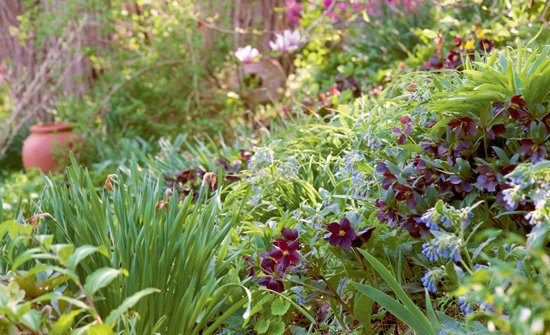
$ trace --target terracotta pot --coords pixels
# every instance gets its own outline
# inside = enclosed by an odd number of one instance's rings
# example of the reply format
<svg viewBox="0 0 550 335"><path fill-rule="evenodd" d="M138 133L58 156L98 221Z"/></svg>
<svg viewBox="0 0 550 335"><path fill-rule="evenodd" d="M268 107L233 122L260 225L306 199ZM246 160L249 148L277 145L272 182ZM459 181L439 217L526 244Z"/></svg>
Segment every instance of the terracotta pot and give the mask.
<svg viewBox="0 0 550 335"><path fill-rule="evenodd" d="M275 60L266 58L262 58L260 61L252 63L243 64L243 75L258 75L261 79L261 87L254 89L250 94L253 101L256 103L262 104L270 102L273 100L279 100L280 96L279 89L284 88L286 84L287 77L281 65Z"/></svg>
<svg viewBox="0 0 550 335"><path fill-rule="evenodd" d="M66 123L48 123L46 124L34 125L30 127L31 135L24 141L22 151L23 165L26 171L30 168L37 168L44 172L59 170L60 167L56 159L56 154L66 153L67 156L72 145L78 137L73 131L73 127Z"/></svg>

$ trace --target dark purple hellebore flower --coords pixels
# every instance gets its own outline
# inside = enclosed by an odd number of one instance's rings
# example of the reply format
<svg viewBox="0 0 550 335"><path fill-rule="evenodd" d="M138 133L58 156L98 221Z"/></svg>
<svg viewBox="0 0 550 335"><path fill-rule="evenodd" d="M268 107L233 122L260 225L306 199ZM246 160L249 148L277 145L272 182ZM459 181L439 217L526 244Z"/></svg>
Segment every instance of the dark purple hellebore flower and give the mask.
<svg viewBox="0 0 550 335"><path fill-rule="evenodd" d="M494 118L498 118L499 117L504 116L504 112L505 112L507 108L505 103L501 102L495 102L492 104L493 110Z"/></svg>
<svg viewBox="0 0 550 335"><path fill-rule="evenodd" d="M439 59L435 57L433 57L427 62L425 62L426 68L427 70L434 69L438 70L443 68L443 62Z"/></svg>
<svg viewBox="0 0 550 335"><path fill-rule="evenodd" d="M298 231L294 229L292 230L291 230L287 228L283 228L282 230L282 234L284 238L288 241L295 241L298 237Z"/></svg>
<svg viewBox="0 0 550 335"><path fill-rule="evenodd" d="M236 182L240 181L240 177L234 173L232 172L231 172L224 176L224 178L225 180L231 182Z"/></svg>
<svg viewBox="0 0 550 335"><path fill-rule="evenodd" d="M246 151L242 149L240 151L240 156L243 161L248 162L253 155L253 153Z"/></svg>
<svg viewBox="0 0 550 335"><path fill-rule="evenodd" d="M269 258L263 258L261 263L260 266L261 269L265 271L263 272L269 273L273 273L273 272L275 269L276 263L273 259Z"/></svg>
<svg viewBox="0 0 550 335"><path fill-rule="evenodd" d="M406 137L403 133L400 128L395 127L393 128L392 129L392 134L395 136L399 136L398 143L398 145L402 145L406 144Z"/></svg>
<svg viewBox="0 0 550 335"><path fill-rule="evenodd" d="M409 208L412 209L416 208L416 207L418 203L417 197L417 193L412 189L408 186L401 184L399 184L395 186L394 185L393 189L396 193L395 194L395 199L401 201L406 201Z"/></svg>
<svg viewBox="0 0 550 335"><path fill-rule="evenodd" d="M454 132L459 136L461 136L461 134L475 136L477 133L477 125L475 121L469 117L459 117L459 118L451 120L448 124L450 128L454 129Z"/></svg>
<svg viewBox="0 0 550 335"><path fill-rule="evenodd" d="M397 181L397 177L392 173L390 172L386 172L384 173L383 174L384 178L382 182L382 188L386 190L388 190L391 185L396 181Z"/></svg>
<svg viewBox="0 0 550 335"><path fill-rule="evenodd" d="M358 236L352 242L352 246L356 248L360 248L363 244L363 243L367 243L370 239L375 228L376 227L370 227L363 229L355 234Z"/></svg>
<svg viewBox="0 0 550 335"><path fill-rule="evenodd" d="M504 135L506 132L506 128L504 124L494 124L487 132L487 134L488 138L493 139L496 137Z"/></svg>
<svg viewBox="0 0 550 335"><path fill-rule="evenodd" d="M192 181L196 179L196 174L195 170L187 170L180 172L176 180L179 183L185 183L188 181Z"/></svg>
<svg viewBox="0 0 550 335"><path fill-rule="evenodd" d="M222 166L225 171L228 171L232 169L231 165L225 161L226 160L220 158L219 160L218 158L218 165Z"/></svg>
<svg viewBox="0 0 550 335"><path fill-rule="evenodd" d="M459 142L459 143L455 148L455 153L457 157L467 157L471 155L471 142L465 139L461 139Z"/></svg>
<svg viewBox="0 0 550 335"><path fill-rule="evenodd" d="M497 176L490 166L487 165L477 166L476 170L481 174L477 178L477 182L480 187L490 192L494 192L496 190L496 186L499 184Z"/></svg>
<svg viewBox="0 0 550 335"><path fill-rule="evenodd" d="M296 241L292 241L289 243L283 239L280 238L272 243L278 248L270 248L269 254L277 263L281 265L281 270L284 272L291 262L295 264L299 262L300 258L300 254L296 251L300 244Z"/></svg>
<svg viewBox="0 0 550 335"><path fill-rule="evenodd" d="M415 214L411 216L407 219L403 225L403 230L404 230L408 231L411 236L411 237L416 238L430 234L430 230L426 225L425 223L421 221L421 216Z"/></svg>
<svg viewBox="0 0 550 335"><path fill-rule="evenodd" d="M419 144L425 152L427 155L428 153L435 154L437 151L437 147L438 145L434 142L426 139L422 139L419 143Z"/></svg>
<svg viewBox="0 0 550 335"><path fill-rule="evenodd" d="M352 242L357 236L355 231L351 226L349 221L346 217L340 220L340 223L334 222L328 225L327 229L331 234L327 237L324 238L329 241L329 244L334 245L338 245L344 249L349 249L352 244Z"/></svg>
<svg viewBox="0 0 550 335"><path fill-rule="evenodd" d="M248 264L247 268L250 278L251 276L254 280L255 278L255 274L254 265L251 258L247 256L243 256L243 258Z"/></svg>
<svg viewBox="0 0 550 335"><path fill-rule="evenodd" d="M453 50L451 50L447 58L451 66L455 68L463 64L462 63L461 55Z"/></svg>
<svg viewBox="0 0 550 335"><path fill-rule="evenodd" d="M281 293L285 290L284 285L280 279L273 277L269 276L267 277L263 277L258 280L258 284L262 286L264 286L268 289L276 292Z"/></svg>
<svg viewBox="0 0 550 335"><path fill-rule="evenodd" d="M385 199L381 198L375 201L375 206L381 210L377 211L376 215L379 221L382 222L387 222L390 227L394 227L396 224L399 218L395 211L396 208L393 207L388 205Z"/></svg>
<svg viewBox="0 0 550 335"><path fill-rule="evenodd" d="M469 192L473 191L473 187L470 183L463 179L459 176L455 175L453 175L449 177L449 182L453 185L455 186L455 190L459 193L469 193Z"/></svg>
<svg viewBox="0 0 550 335"><path fill-rule="evenodd" d="M531 157L532 164L535 164L548 156L545 148L543 144L538 143L531 139L523 139L519 141L521 145L520 150L520 154L523 156Z"/></svg>
<svg viewBox="0 0 550 335"><path fill-rule="evenodd" d="M494 42L491 41L487 39L482 39L484 40L479 41L479 49L480 49L488 53L490 53L491 52L493 47L494 47Z"/></svg>
<svg viewBox="0 0 550 335"><path fill-rule="evenodd" d="M405 125L405 127L403 130L399 128L396 127L392 128L392 132L394 136L399 136L398 145L402 145L406 144L406 136L408 136L411 134L414 127L411 120L408 116L404 116L400 121L401 124Z"/></svg>
<svg viewBox="0 0 550 335"><path fill-rule="evenodd" d="M375 169L377 173L382 174L386 172L389 172L389 169L387 167L385 163L381 162L377 162L376 164L376 168Z"/></svg>
<svg viewBox="0 0 550 335"><path fill-rule="evenodd" d="M526 108L526 104L525 100L520 96L522 95L514 95L511 99L510 104L507 109L508 113L509 113L511 118L515 120L523 121L526 118L528 118L528 115L526 116L528 113Z"/></svg>

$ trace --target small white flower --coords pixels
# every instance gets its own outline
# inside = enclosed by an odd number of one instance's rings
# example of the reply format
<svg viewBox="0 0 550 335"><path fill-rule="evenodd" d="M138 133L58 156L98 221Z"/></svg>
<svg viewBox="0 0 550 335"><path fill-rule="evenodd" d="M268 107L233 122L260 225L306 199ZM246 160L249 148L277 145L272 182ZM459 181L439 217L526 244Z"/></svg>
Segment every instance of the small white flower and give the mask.
<svg viewBox="0 0 550 335"><path fill-rule="evenodd" d="M259 51L255 48L252 48L252 46L248 45L243 48L238 48L236 52L235 51L235 56L243 63L247 64L248 63L256 62L258 59L260 55Z"/></svg>
<svg viewBox="0 0 550 335"><path fill-rule="evenodd" d="M280 34L276 34L276 40L269 42L271 48L275 51L283 53L288 52L293 52L297 50L301 44L302 36L298 30L293 31L289 30L285 30L282 35Z"/></svg>
<svg viewBox="0 0 550 335"><path fill-rule="evenodd" d="M544 329L544 320L540 319L536 319L532 321L530 329L533 333L541 333Z"/></svg>
<svg viewBox="0 0 550 335"><path fill-rule="evenodd" d="M522 324L523 323L527 322L531 315L531 310L527 308L521 308L520 311L519 320Z"/></svg>

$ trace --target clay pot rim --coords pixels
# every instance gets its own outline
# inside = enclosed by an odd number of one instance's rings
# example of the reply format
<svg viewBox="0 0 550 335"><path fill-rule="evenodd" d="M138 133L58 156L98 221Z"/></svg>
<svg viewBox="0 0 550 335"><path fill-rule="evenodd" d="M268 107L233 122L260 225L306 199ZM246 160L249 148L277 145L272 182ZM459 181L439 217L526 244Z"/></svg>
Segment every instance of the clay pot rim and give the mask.
<svg viewBox="0 0 550 335"><path fill-rule="evenodd" d="M46 133L59 132L72 131L74 127L70 124L65 122L60 122L62 123L51 123L37 124L30 127L30 131L33 133Z"/></svg>

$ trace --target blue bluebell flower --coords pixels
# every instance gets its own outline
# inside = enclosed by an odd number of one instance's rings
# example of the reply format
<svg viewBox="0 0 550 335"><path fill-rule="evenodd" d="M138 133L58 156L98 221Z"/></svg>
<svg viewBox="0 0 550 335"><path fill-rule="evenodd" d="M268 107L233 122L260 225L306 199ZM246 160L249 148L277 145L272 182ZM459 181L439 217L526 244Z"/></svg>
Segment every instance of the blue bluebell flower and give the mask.
<svg viewBox="0 0 550 335"><path fill-rule="evenodd" d="M488 302L484 302L479 305L479 310L480 310L486 313L493 312L494 310L494 305L492 304L486 303Z"/></svg>
<svg viewBox="0 0 550 335"><path fill-rule="evenodd" d="M356 169L356 163L363 160L363 155L360 150L355 149L347 153L346 154L342 159L345 168L348 172L353 173Z"/></svg>
<svg viewBox="0 0 550 335"><path fill-rule="evenodd" d="M524 266L524 265L523 261L519 261L517 264L517 270L522 270Z"/></svg>
<svg viewBox="0 0 550 335"><path fill-rule="evenodd" d="M297 209L293 211L293 215L295 219L295 220L299 221L303 220L302 219L300 215L299 210L297 210Z"/></svg>
<svg viewBox="0 0 550 335"><path fill-rule="evenodd" d="M297 296L296 301L301 305L302 305L308 301L305 299L304 298L300 293L297 293Z"/></svg>
<svg viewBox="0 0 550 335"><path fill-rule="evenodd" d="M452 221L450 221L447 217L443 216L441 219L441 220L443 223L444 227L449 228L452 226Z"/></svg>
<svg viewBox="0 0 550 335"><path fill-rule="evenodd" d="M265 147L261 148L256 148L254 154L250 159L249 163L251 170L255 172L264 167L269 165L273 162L274 158L274 153L272 149Z"/></svg>
<svg viewBox="0 0 550 335"><path fill-rule="evenodd" d="M422 245L422 254L428 258L430 262L431 261L437 261L438 259L438 255L436 251L437 247L436 246L429 243L425 243L423 244Z"/></svg>
<svg viewBox="0 0 550 335"><path fill-rule="evenodd" d="M454 235L447 233L434 238L427 243L422 244L422 254L426 256L430 261L437 261L438 257L447 258L451 259L456 262L460 262L462 260L460 247L461 245L461 240Z"/></svg>
<svg viewBox="0 0 550 335"><path fill-rule="evenodd" d="M295 177L297 176L299 172L299 168L298 164L294 162L291 160L292 161L282 163L278 168L278 170L282 172L284 177L286 178L290 178Z"/></svg>
<svg viewBox="0 0 550 335"><path fill-rule="evenodd" d="M437 292L437 288L435 283L434 280L436 278L432 278L432 272L430 271L426 271L424 275L421 279L421 281L424 287L425 287L431 292Z"/></svg>
<svg viewBox="0 0 550 335"><path fill-rule="evenodd" d="M474 313L473 309L471 307L470 303L467 301L465 296L462 296L458 298L459 302L459 306L460 310L464 312L466 316L468 316Z"/></svg>
<svg viewBox="0 0 550 335"><path fill-rule="evenodd" d="M421 217L421 221L426 224L427 227L431 230L437 230L439 229L439 225L435 222L432 219L434 211L432 207L431 209L429 209L424 213L423 213Z"/></svg>

